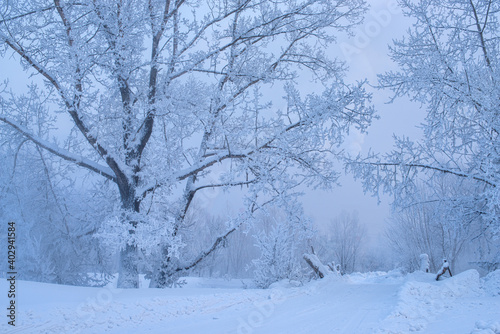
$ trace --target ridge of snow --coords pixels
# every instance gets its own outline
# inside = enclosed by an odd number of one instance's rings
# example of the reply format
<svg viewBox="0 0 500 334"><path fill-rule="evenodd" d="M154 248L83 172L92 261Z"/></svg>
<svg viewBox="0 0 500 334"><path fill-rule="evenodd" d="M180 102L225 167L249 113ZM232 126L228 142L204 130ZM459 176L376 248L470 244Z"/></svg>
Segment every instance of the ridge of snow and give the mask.
<svg viewBox="0 0 500 334"><path fill-rule="evenodd" d="M479 273L475 270L469 270L464 272L443 281L436 282L433 274L428 274L420 273L420 280L410 280L403 284L399 292L399 301L394 312L385 320L386 325L381 329L380 333L404 333L424 330L428 322L432 321L441 314L446 311L453 308L458 298L465 297L475 297L481 295Z"/></svg>
<svg viewBox="0 0 500 334"><path fill-rule="evenodd" d="M488 274L488 275L481 279L481 286L483 290L484 290L486 294L497 297L500 297L500 269L499 269L495 271Z"/></svg>

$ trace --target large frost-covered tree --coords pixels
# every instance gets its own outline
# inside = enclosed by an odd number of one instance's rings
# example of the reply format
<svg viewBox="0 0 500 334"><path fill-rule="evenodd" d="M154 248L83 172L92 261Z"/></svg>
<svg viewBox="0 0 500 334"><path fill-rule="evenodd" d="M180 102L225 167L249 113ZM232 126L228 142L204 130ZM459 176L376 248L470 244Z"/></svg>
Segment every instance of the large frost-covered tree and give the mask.
<svg viewBox="0 0 500 334"><path fill-rule="evenodd" d="M327 57L324 51L338 31L347 31L360 22L366 7L363 0L298 0L290 1L214 0L199 1L173 0L52 0L34 1L3 1L0 8L0 52L5 57L15 54L26 72L44 80L41 88L51 96L38 102L50 109L50 129L41 137L30 120L30 111L23 114L9 96L2 94L1 107L2 136L21 135L36 146L95 174L93 182L115 183L117 192L109 194L118 204L100 235L121 246L118 287L138 287L138 256L156 254L157 261L151 286L164 286L170 276L193 267L214 250L259 208L270 203L293 206L294 194L300 185L318 185L329 187L338 177L330 158L350 127L366 128L372 118L372 109L365 105L368 97L361 84L347 85L342 81L344 65ZM181 259L179 253L182 248L179 232L192 203L203 192L215 188L226 189L245 186L246 209L227 222L225 231L212 241L212 245L193 258ZM297 89L297 77L308 72L326 87L324 92L303 97ZM278 95L285 97L282 109L269 103ZM69 134L52 128L66 128L71 127ZM268 93L271 87L277 91Z"/></svg>
<svg viewBox="0 0 500 334"><path fill-rule="evenodd" d="M379 76L381 86L393 90L395 99L406 95L427 108L427 116L422 126L425 138L415 143L408 138L396 138L396 149L384 156L370 153L368 157L355 159L347 166L359 177L363 178L366 189L372 191L386 190L396 194L396 204L403 207L418 201L416 186L420 177L430 189L436 186L435 180L440 180L443 173L457 178L456 185L463 181L469 188L472 182L476 190L473 196L464 195L457 192L446 198L455 207L470 207L472 202L474 212L482 215L485 221L498 234L499 230L500 140L500 86L498 82L500 71L500 2L491 0L404 0L399 2L405 12L414 22L404 38L395 42L390 50L391 58L399 65L399 70Z"/></svg>

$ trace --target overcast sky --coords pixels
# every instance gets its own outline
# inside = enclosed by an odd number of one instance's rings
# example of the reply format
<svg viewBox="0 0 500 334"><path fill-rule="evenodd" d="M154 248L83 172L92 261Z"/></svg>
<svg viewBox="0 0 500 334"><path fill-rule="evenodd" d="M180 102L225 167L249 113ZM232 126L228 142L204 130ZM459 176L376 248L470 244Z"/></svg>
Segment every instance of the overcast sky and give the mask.
<svg viewBox="0 0 500 334"><path fill-rule="evenodd" d="M376 75L392 69L397 69L388 56L388 45L392 43L392 39L400 39L404 34L412 22L397 8L395 0L368 0L371 6L371 10L366 17L364 23L356 31L356 37L343 37L332 50L339 58L344 60L350 66L348 81L360 80L367 78L372 85L377 85ZM376 199L369 194L363 194L361 183L354 181L350 175L342 177L342 187L334 189L330 192L309 191L303 200L307 212L320 225L325 224L344 210L350 211L358 210L360 222L367 225L369 235L373 244L383 229L386 221L390 216L390 198L386 196L382 198L379 206ZM390 91L373 90L373 102L380 118L374 122L367 135L363 135L356 132L352 133L345 146L354 153L360 152L365 153L371 148L378 153L390 150L393 144L393 135L403 135L415 138L419 136L420 130L416 127L425 119L424 110L417 104L401 99L392 104L387 104L390 96Z"/></svg>

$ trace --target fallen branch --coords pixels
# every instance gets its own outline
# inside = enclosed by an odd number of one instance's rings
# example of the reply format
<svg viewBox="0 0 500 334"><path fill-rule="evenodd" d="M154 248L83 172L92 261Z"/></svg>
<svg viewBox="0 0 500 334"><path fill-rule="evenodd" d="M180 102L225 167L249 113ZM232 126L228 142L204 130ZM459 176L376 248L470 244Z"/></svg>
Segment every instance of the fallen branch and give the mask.
<svg viewBox="0 0 500 334"><path fill-rule="evenodd" d="M329 269L324 265L322 263L319 259L315 254L305 254L303 255L304 259L320 278L323 278L330 273Z"/></svg>

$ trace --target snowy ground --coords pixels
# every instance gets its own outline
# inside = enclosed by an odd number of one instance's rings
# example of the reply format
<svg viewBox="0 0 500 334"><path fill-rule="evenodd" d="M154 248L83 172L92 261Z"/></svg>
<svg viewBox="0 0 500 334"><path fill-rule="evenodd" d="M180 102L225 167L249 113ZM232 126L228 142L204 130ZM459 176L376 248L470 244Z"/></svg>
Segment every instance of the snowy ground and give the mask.
<svg viewBox="0 0 500 334"><path fill-rule="evenodd" d="M287 282L280 282L266 290L246 288L244 282L208 279L187 278L188 285L181 289L149 289L123 290L111 288L84 288L18 281L16 289L18 294L15 327L9 326L4 315L0 328L1 333L179 333L187 334L194 333L367 333L500 333L500 270L481 279L476 271L470 270L439 282L435 282L433 274L416 273L404 276L397 272L383 273L355 274L341 277L330 277L297 287ZM1 279L0 291L8 291L7 280ZM7 305L8 301L5 295L2 305Z"/></svg>

